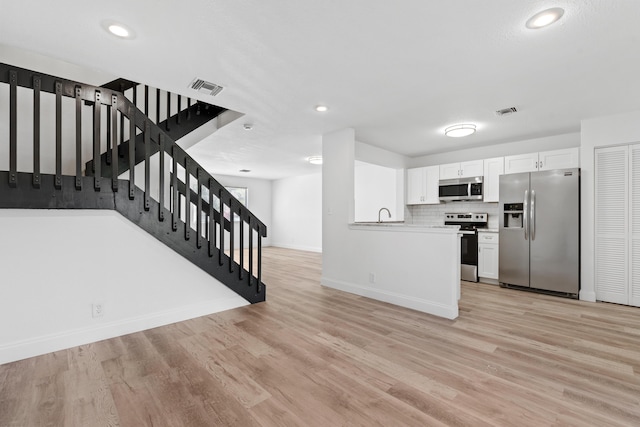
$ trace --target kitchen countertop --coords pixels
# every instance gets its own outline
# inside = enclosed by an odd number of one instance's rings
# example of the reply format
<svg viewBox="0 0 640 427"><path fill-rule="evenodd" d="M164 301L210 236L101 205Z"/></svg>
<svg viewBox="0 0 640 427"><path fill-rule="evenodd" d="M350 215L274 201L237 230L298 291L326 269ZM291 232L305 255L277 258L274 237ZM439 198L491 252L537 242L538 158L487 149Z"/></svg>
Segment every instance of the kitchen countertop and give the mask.
<svg viewBox="0 0 640 427"><path fill-rule="evenodd" d="M440 225L412 224L401 222L382 222L358 222L349 224L349 229L357 230L378 231L416 232L437 233L457 233L460 226Z"/></svg>

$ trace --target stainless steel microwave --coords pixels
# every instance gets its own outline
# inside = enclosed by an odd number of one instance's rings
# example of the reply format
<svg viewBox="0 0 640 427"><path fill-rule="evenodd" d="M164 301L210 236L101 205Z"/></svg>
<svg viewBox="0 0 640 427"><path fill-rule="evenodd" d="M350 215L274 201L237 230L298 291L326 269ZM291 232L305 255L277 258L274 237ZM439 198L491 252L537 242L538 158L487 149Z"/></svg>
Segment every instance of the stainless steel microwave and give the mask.
<svg viewBox="0 0 640 427"><path fill-rule="evenodd" d="M483 198L483 176L477 177L463 178L442 180L439 181L439 200L444 202L455 201L482 200Z"/></svg>

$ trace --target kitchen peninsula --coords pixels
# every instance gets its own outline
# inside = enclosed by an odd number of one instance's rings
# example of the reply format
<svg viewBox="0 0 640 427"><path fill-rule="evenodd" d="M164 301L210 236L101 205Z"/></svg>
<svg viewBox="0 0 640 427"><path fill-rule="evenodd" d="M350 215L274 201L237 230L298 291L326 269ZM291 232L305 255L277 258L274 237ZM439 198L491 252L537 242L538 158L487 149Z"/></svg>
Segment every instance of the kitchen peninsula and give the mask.
<svg viewBox="0 0 640 427"><path fill-rule="evenodd" d="M457 226L425 226L397 223L355 223L347 225L350 235L349 243L354 245L350 260L348 280L333 280L328 277L323 277L323 285L356 294L451 319L458 317L458 301L460 294L460 239Z"/></svg>

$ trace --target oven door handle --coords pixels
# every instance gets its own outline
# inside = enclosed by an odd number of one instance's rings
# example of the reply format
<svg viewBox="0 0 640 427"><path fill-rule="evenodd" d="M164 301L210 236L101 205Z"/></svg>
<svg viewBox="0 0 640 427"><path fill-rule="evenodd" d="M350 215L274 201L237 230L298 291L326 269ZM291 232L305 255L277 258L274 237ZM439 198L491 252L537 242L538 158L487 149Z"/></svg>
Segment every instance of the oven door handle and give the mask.
<svg viewBox="0 0 640 427"><path fill-rule="evenodd" d="M475 235L476 233L476 231L464 230L459 230L459 233L465 235Z"/></svg>

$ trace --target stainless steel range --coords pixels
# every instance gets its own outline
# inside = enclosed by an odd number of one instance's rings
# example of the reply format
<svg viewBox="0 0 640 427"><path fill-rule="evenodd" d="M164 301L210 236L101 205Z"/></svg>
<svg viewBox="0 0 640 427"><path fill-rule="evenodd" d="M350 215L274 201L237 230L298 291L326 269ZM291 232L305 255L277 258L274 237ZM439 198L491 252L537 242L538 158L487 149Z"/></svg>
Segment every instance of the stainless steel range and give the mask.
<svg viewBox="0 0 640 427"><path fill-rule="evenodd" d="M445 213L444 225L459 225L462 234L461 241L461 280L477 282L478 278L477 272L478 268L478 237L477 232L479 228L487 228L488 220L488 213Z"/></svg>

